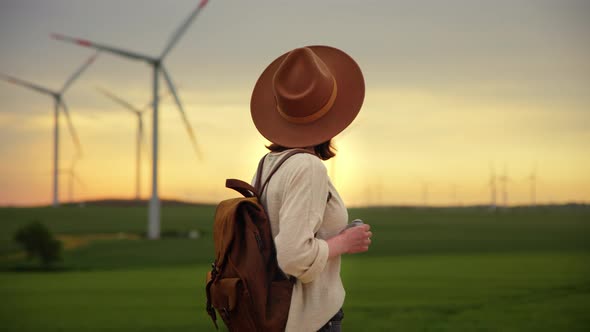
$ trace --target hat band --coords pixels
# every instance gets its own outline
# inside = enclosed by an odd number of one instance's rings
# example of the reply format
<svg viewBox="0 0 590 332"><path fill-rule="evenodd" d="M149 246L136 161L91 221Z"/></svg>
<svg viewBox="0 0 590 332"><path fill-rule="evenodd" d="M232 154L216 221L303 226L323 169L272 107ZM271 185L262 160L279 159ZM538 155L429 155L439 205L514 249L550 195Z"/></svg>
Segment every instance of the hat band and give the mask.
<svg viewBox="0 0 590 332"><path fill-rule="evenodd" d="M280 107L277 102L276 108L280 115L288 121L292 123L301 124L306 124L317 120L325 115L332 107L335 101L337 94L337 84L335 79L333 77L333 86L332 93L330 97L324 106L317 111L307 116L303 117L296 117L286 114Z"/></svg>

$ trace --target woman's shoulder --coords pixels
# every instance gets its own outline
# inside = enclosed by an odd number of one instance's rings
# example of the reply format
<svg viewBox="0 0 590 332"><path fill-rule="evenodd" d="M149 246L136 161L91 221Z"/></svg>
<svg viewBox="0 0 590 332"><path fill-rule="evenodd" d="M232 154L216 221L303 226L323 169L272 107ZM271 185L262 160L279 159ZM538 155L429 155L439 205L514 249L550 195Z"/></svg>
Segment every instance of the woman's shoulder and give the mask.
<svg viewBox="0 0 590 332"><path fill-rule="evenodd" d="M327 175L327 170L324 164L319 157L315 155L307 153L300 153L290 157L289 159L285 161L284 166L285 170L291 173L303 173L316 174L320 176Z"/></svg>
<svg viewBox="0 0 590 332"><path fill-rule="evenodd" d="M275 189L279 188L280 192L296 192L300 190L307 190L310 188L315 191L322 191L327 189L329 181L327 170L320 158L312 154L304 153L300 153L290 156L281 166L275 174L272 181ZM283 153L273 153L267 157L272 160L267 167L274 168L278 161L284 156Z"/></svg>

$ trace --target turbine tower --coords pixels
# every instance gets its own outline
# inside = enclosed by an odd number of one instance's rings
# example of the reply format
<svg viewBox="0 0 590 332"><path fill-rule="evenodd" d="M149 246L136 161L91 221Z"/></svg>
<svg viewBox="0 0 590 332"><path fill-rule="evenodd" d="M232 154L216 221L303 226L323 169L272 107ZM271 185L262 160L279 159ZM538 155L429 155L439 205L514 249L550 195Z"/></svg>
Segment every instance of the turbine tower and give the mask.
<svg viewBox="0 0 590 332"><path fill-rule="evenodd" d="M536 206L536 197L537 177L537 166L538 165L534 164L532 171L528 178L530 185L531 206L534 207Z"/></svg>
<svg viewBox="0 0 590 332"><path fill-rule="evenodd" d="M490 209L495 210L497 207L497 178L495 173L495 169L492 163L490 163L490 177L489 182L491 198Z"/></svg>
<svg viewBox="0 0 590 332"><path fill-rule="evenodd" d="M136 182L135 186L136 192L135 197L136 201L139 201L141 197L141 171L140 167L141 163L141 148L144 143L144 132L143 115L152 105L152 103L148 103L144 108L138 108L121 98L106 90L101 88L97 88L101 93L118 104L134 114L137 118L136 152L136 175ZM158 98L162 100L162 97Z"/></svg>
<svg viewBox="0 0 590 332"><path fill-rule="evenodd" d="M51 36L56 39L80 45L80 46L93 48L115 54L129 59L144 61L151 65L153 70L153 101L152 156L152 191L149 205L148 228L148 238L157 240L160 236L160 205L158 181L158 167L159 117L158 108L159 102L158 98L159 94L159 76L161 73L169 89L174 98L179 111L196 153L201 160L201 154L197 144L195 136L170 76L164 66L164 60L194 19L206 5L209 0L201 0L198 5L183 22L172 35L162 52L156 57L92 42L87 40L75 38L57 34Z"/></svg>
<svg viewBox="0 0 590 332"><path fill-rule="evenodd" d="M59 206L59 122L60 108L62 109L66 118L68 129L70 133L76 149L75 158L81 157L82 153L80 142L72 122L69 111L64 99L64 93L83 72L93 63L99 53L96 52L80 67L69 77L60 90L56 91L19 79L4 74L0 74L0 78L8 82L25 87L52 97L54 101L54 114L53 118L54 122L53 163L53 181L52 206L55 207Z"/></svg>
<svg viewBox="0 0 590 332"><path fill-rule="evenodd" d="M503 207L506 208L508 207L508 197L507 184L510 180L507 173L507 168L505 164L504 166L503 173L501 177L497 180L501 183Z"/></svg>
<svg viewBox="0 0 590 332"><path fill-rule="evenodd" d="M61 170L61 174L62 173L69 177L68 178L68 199L70 203L74 203L74 182L76 182L82 186L84 189L85 185L84 182L80 179L75 170L75 166L78 160L79 159L75 157L72 161L72 162L69 168Z"/></svg>

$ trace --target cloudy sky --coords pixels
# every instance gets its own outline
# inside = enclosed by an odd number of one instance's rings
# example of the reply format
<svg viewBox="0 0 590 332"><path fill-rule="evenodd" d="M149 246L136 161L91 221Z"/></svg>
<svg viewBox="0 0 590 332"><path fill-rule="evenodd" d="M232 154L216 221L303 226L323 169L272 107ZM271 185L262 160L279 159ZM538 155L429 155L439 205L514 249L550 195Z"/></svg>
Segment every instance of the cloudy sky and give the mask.
<svg viewBox="0 0 590 332"><path fill-rule="evenodd" d="M226 177L250 179L267 142L258 134L249 117L249 100L252 87L265 66L282 53L303 45L324 44L341 48L355 58L364 72L367 88L364 106L355 123L335 140L340 154L325 165L348 205L383 204L472 204L490 202L490 176L493 169L498 178L505 174L509 204L530 203L530 178L536 168L538 202L590 201L590 43L590 3L586 1L268 1L211 0L164 62L176 83L204 155L202 162L195 156L179 114L169 98L163 100L160 121L161 135L160 184L162 197L214 202L233 194L223 187ZM197 5L197 1L159 1L1 0L0 5L0 71L56 90L94 51L48 38L53 31L155 56L161 52L173 31ZM85 153L74 169L84 184L74 185L74 199L134 196L136 122L134 116L98 93L96 87L107 88L140 108L150 101L151 73L147 64L103 53L65 95ZM53 113L51 97L0 81L0 205L13 204L47 204L51 200ZM65 172L74 156L74 148L62 117L60 166ZM145 152L142 167L142 196L149 194L149 156ZM64 173L60 181L61 199L68 200L68 176ZM145 113L146 128L151 128L150 112ZM152 130L146 130L147 142Z"/></svg>

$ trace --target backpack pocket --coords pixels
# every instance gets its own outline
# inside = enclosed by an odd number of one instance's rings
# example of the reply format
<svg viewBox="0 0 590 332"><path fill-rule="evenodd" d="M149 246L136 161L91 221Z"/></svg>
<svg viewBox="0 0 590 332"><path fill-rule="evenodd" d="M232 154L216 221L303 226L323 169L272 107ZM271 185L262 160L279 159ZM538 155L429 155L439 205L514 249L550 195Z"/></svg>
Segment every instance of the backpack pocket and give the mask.
<svg viewBox="0 0 590 332"><path fill-rule="evenodd" d="M215 282L211 286L211 298L212 306L217 310L230 331L256 331L256 327L252 319L251 311L252 309L252 302L248 291L240 278L223 278Z"/></svg>

